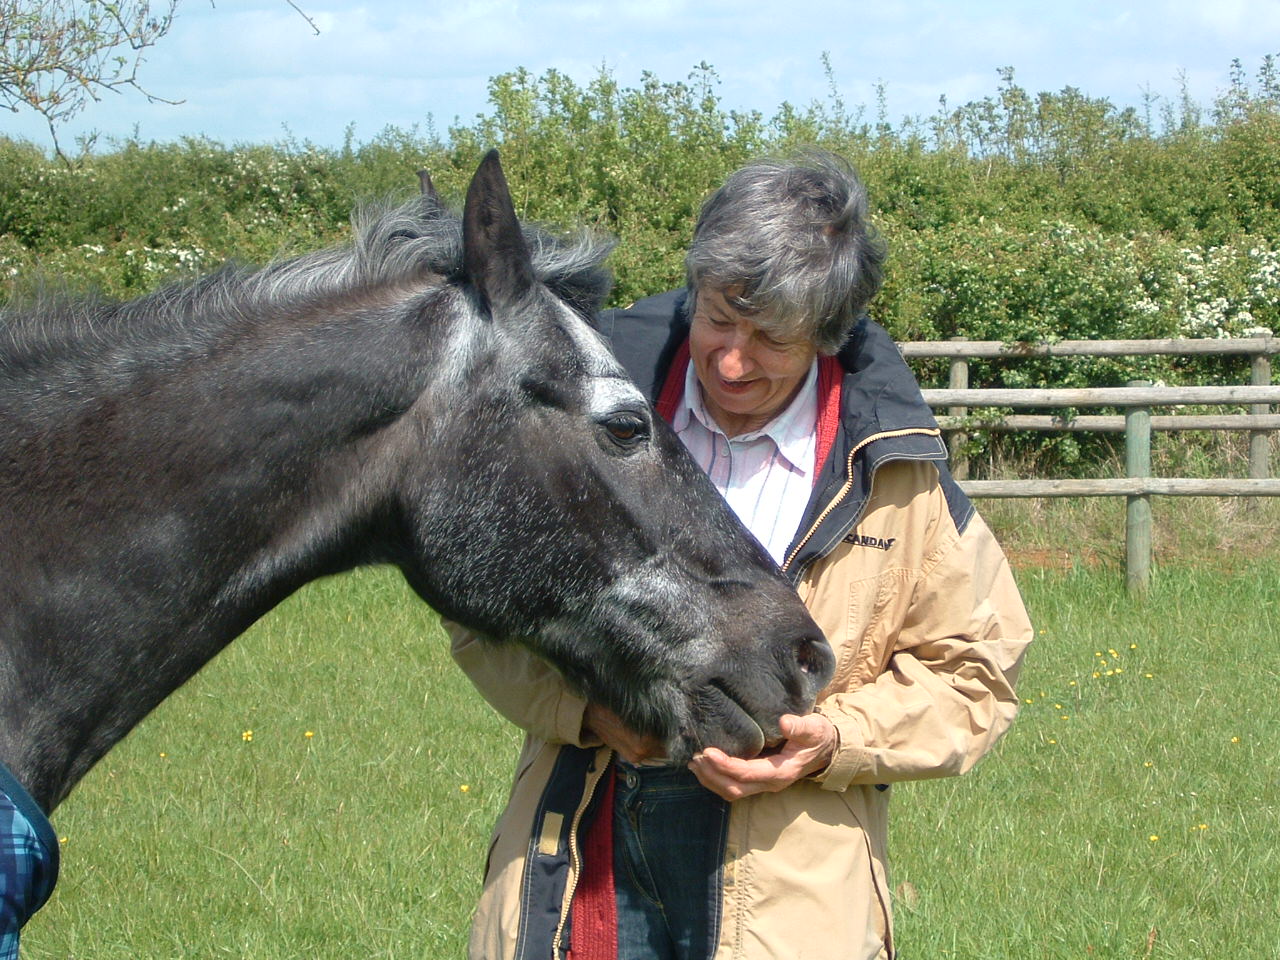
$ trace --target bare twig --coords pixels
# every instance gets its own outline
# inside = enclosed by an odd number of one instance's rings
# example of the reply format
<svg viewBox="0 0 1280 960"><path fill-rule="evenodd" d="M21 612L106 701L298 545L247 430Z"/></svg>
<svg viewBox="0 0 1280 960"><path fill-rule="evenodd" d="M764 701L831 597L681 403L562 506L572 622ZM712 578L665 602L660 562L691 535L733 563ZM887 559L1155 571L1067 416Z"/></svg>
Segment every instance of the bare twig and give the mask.
<svg viewBox="0 0 1280 960"><path fill-rule="evenodd" d="M0 0L0 106L14 112L27 108L41 115L48 125L56 154L66 161L57 136L57 129L107 92L121 93L130 88L146 97L150 103L181 103L145 90L139 78L145 52L169 33L179 0ZM317 35L321 32L315 21L293 0L285 0Z"/></svg>
<svg viewBox="0 0 1280 960"><path fill-rule="evenodd" d="M102 93L132 88L153 101L169 102L144 90L138 79L144 52L169 32L178 0L165 0L155 5L149 2L116 3L105 0L0 0L0 104L15 112L24 106L43 116L50 127L58 155L66 159L58 145L55 128L80 112L90 102L100 101Z"/></svg>
<svg viewBox="0 0 1280 960"><path fill-rule="evenodd" d="M287 3L309 24L316 35L321 34L320 30L312 18L308 15L292 0L286 0Z"/></svg>

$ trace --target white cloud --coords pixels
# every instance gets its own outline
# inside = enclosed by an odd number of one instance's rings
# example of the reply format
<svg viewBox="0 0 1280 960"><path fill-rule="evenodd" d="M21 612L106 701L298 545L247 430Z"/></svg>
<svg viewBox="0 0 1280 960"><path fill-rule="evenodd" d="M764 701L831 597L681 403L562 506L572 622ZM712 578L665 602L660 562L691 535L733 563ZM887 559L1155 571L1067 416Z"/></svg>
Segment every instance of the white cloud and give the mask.
<svg viewBox="0 0 1280 960"><path fill-rule="evenodd" d="M142 136L164 139L203 132L223 141L264 141L278 138L285 123L299 137L337 144L350 122L367 138L389 125L411 126L431 114L440 130L487 109L487 80L521 66L538 76L553 67L586 85L605 63L621 85L635 86L647 70L665 82L684 81L699 62L712 64L721 81L716 89L727 109L754 109L770 117L784 100L800 107L829 95L820 57L828 52L840 94L850 111L864 106L866 119L874 121L876 84L883 81L891 118L932 115L942 94L954 106L997 93L997 68L1013 65L1017 82L1032 92L1073 87L1121 106L1140 104L1144 89L1176 99L1180 71L1192 96L1205 102L1226 87L1231 60L1238 56L1251 77L1280 34L1280 4L1274 0L1086 0L1047 6L1012 0L882 0L878 4L831 0L793 0L784 7L717 0L462 0L430 5L402 0L357 4L334 0L298 0L322 31L318 37L285 0L248 0L235 4L185 3L171 35L152 51L143 76L155 94L187 100L181 108L148 103L135 96L110 97L90 109L77 129L94 128L127 137L138 123ZM0 131L46 140L38 118L8 117Z"/></svg>

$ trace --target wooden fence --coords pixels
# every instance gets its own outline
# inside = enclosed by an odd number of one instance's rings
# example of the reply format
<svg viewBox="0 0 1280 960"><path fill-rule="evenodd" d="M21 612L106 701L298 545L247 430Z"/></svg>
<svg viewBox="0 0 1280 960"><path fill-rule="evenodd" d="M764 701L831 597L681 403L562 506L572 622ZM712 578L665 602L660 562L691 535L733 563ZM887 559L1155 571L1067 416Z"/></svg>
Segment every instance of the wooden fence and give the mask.
<svg viewBox="0 0 1280 960"><path fill-rule="evenodd" d="M947 408L938 418L953 452L953 469L963 489L972 497L1045 497L1126 496L1126 583L1131 591L1146 589L1151 567L1151 495L1196 496L1280 496L1280 479L1272 478L1269 463L1272 432L1280 431L1280 415L1270 413L1271 404L1280 404L1280 386L1272 385L1271 356L1280 352L1280 340L1268 330L1245 339L1197 340L1064 341L1026 345L964 340L901 343L900 348L905 358L950 358L949 388L923 390L926 401L935 408ZM973 389L968 384L968 360L975 358L995 358L1142 355L1236 355L1250 357L1249 385L1210 387L1155 387L1145 381L1133 381L1117 388ZM1125 478L1051 480L970 480L962 451L967 431L978 430L1110 431L1125 433ZM1247 430L1250 436L1249 477L1196 479L1151 477L1151 430L1222 430ZM1007 407L1017 409L1121 407L1124 415L1072 416L1013 414L976 422L969 416L975 407ZM1249 405L1248 414L1151 416L1150 408L1184 405Z"/></svg>

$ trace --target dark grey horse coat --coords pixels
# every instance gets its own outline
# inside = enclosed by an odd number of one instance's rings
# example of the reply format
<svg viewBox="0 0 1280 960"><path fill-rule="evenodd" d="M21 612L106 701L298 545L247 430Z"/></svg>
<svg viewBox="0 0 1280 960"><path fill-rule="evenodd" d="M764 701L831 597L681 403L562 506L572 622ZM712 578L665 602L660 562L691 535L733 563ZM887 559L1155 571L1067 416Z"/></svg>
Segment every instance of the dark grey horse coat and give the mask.
<svg viewBox="0 0 1280 960"><path fill-rule="evenodd" d="M588 323L607 287L601 244L569 244L519 224L495 153L477 169L460 219L429 197L363 224L351 244L252 271L231 269L127 303L62 303L0 316L0 626L0 758L41 809L51 811L98 760L154 707L265 612L309 580L364 564L394 563L426 603L500 643L522 643L551 662L588 697L611 708L633 728L663 739L674 761L709 743L748 755L777 733L777 717L806 710L832 670L830 649L782 575L730 512ZM13 803L19 845L44 832L37 815ZM37 883L5 920L13 927L42 899Z"/></svg>

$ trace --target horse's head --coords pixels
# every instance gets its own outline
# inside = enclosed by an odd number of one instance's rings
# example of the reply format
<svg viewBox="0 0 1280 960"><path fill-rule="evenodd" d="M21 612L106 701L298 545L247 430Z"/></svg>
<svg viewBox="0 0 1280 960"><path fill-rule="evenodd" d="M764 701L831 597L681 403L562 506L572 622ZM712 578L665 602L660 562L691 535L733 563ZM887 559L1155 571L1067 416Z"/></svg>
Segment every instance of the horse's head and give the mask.
<svg viewBox="0 0 1280 960"><path fill-rule="evenodd" d="M738 755L753 755L777 735L780 714L806 712L833 671L831 650L794 591L761 546L747 533L665 423L654 412L585 318L584 305L542 283L534 267L495 153L487 156L470 185L463 220L464 272L453 292L461 315L446 351L452 368L426 390L413 411L423 444L403 504L414 538L413 559L405 565L409 580L441 612L502 642L522 642L557 667L586 698L610 708L635 730L664 740L671 762L682 762L701 745L716 745Z"/></svg>

